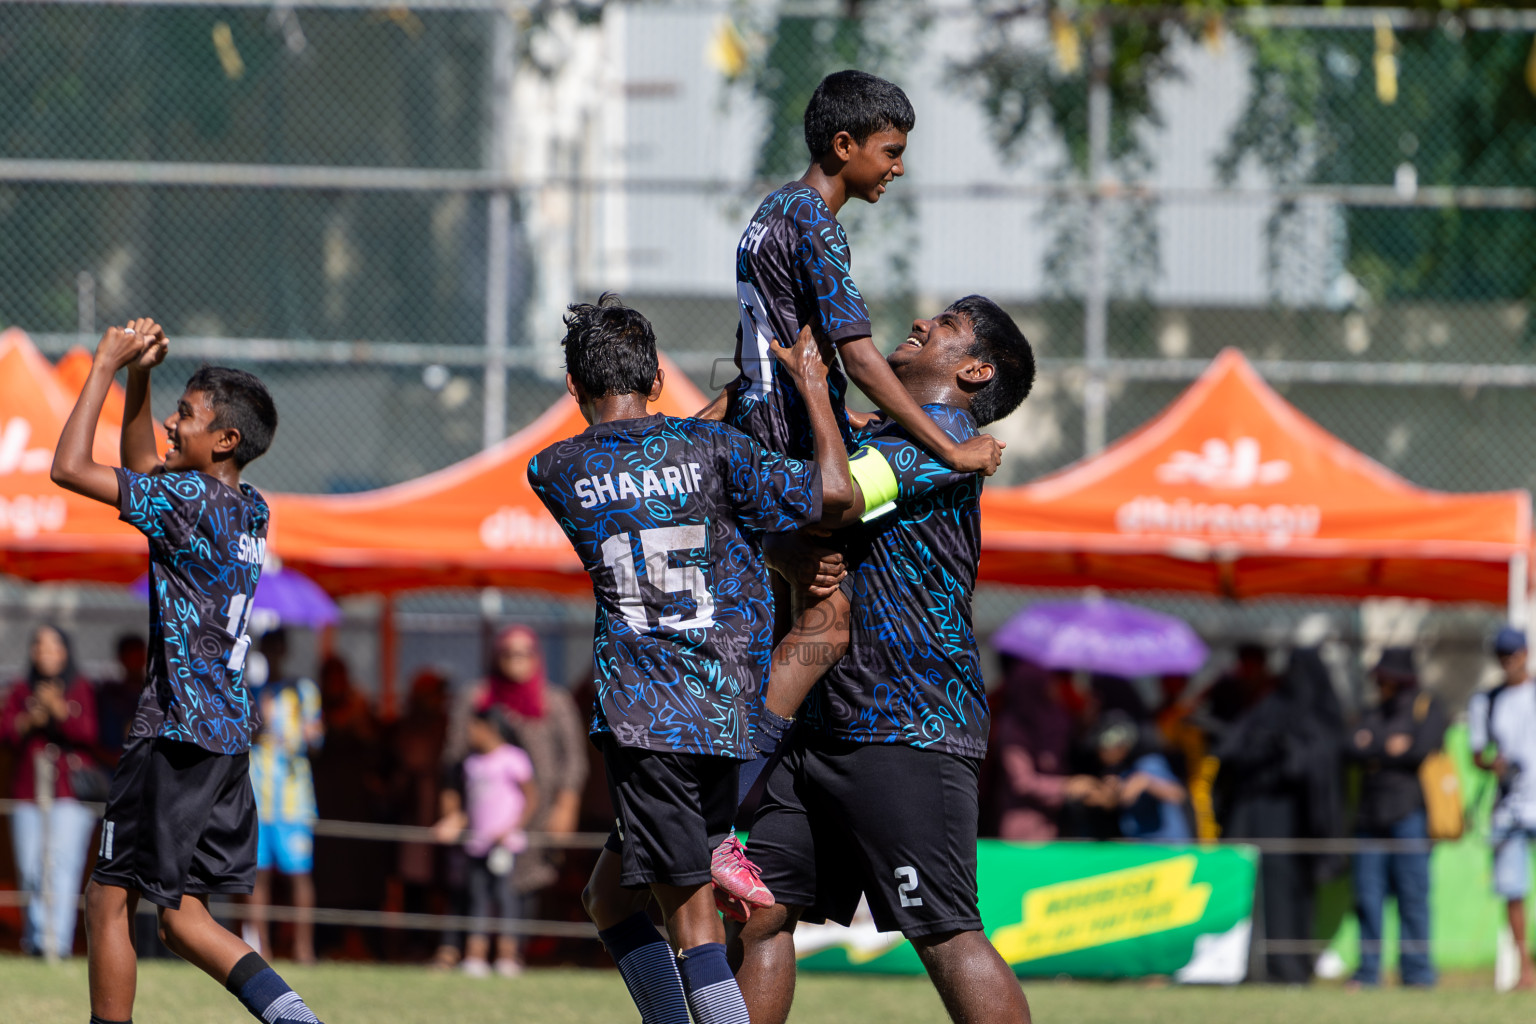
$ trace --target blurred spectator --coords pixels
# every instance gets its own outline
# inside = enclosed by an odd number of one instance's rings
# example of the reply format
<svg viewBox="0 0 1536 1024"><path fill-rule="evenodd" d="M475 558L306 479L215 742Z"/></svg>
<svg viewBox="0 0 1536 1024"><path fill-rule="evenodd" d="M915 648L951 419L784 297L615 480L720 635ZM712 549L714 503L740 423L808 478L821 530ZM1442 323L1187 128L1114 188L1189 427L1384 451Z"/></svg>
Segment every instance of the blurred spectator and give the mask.
<svg viewBox="0 0 1536 1024"><path fill-rule="evenodd" d="M526 849L526 829L539 803L532 762L524 751L507 741L506 732L511 730L498 708L477 711L465 726L469 754L460 765L461 784L445 788L442 795L442 818L436 825L439 839L446 842L463 833L468 863L469 916L477 920L476 929L467 936L462 970L471 976L484 977L490 973L488 932L491 920L510 921L520 918L520 901L513 882L515 859ZM504 977L521 973L514 936L505 926L497 930L495 972Z"/></svg>
<svg viewBox="0 0 1536 1024"><path fill-rule="evenodd" d="M473 713L497 708L511 727L513 741L526 752L532 763L540 800L528 830L566 836L578 830L582 795L588 774L588 743L583 719L569 691L549 684L538 633L525 626L512 624L495 635L487 676L458 694L452 712L447 753L449 760L461 759L466 751L466 725ZM518 858L513 883L530 917L537 909L538 894L555 882L563 852L541 846Z"/></svg>
<svg viewBox="0 0 1536 1024"><path fill-rule="evenodd" d="M47 942L58 957L71 956L77 917L76 906L96 816L80 800L103 800L106 777L91 755L99 736L93 688L77 671L68 636L53 625L40 625L30 637L28 676L13 683L0 710L0 741L15 748L17 755L11 795L17 802L10 824L20 889L32 893L23 919L22 948L29 953L42 956ZM54 775L52 788L40 787L39 771ZM49 901L42 900L46 870Z"/></svg>
<svg viewBox="0 0 1536 1024"><path fill-rule="evenodd" d="M1448 718L1435 694L1420 690L1412 651L1407 648L1386 648L1373 671L1381 699L1365 713L1345 749L1346 757L1361 764L1362 774L1357 833L1360 838L1425 841L1428 837L1426 808L1418 771L1427 756L1442 746ZM1400 970L1403 985L1431 987L1436 979L1430 959L1429 850L1362 851L1354 856L1355 905L1361 932L1361 960L1353 981L1369 986L1379 985L1384 903L1389 892L1396 896L1400 923Z"/></svg>
<svg viewBox="0 0 1536 1024"><path fill-rule="evenodd" d="M1336 838L1341 832L1340 749L1343 737L1342 715L1325 666L1315 649L1294 650L1282 681L1233 721L1214 752L1220 763L1218 779L1218 813L1225 839ZM1264 939L1292 942L1311 939L1315 889L1333 861L1316 855L1265 851L1261 858ZM1268 953L1266 965L1269 981L1300 983L1310 981L1312 958L1305 952ZM1250 694L1262 680L1253 675L1241 684Z"/></svg>
<svg viewBox="0 0 1536 1024"><path fill-rule="evenodd" d="M388 802L395 824L430 827L439 820L439 802L443 779L443 756L448 728L448 677L431 667L419 669L411 679L404 715L390 726L388 791ZM403 888L405 906L416 908L437 903L454 915L465 912L463 852L422 842L408 842L399 844L395 874ZM445 933L440 954L456 959L456 932Z"/></svg>
<svg viewBox="0 0 1536 1024"><path fill-rule="evenodd" d="M1109 805L1117 810L1119 835L1125 838L1144 840L1187 841L1192 837L1184 808L1186 789L1177 779L1163 754L1143 747L1141 730L1133 719L1122 711L1116 710L1104 714L1098 740L1099 754L1106 774L1104 789Z"/></svg>
<svg viewBox="0 0 1536 1024"><path fill-rule="evenodd" d="M322 720L325 732L324 746L311 758L318 814L323 819L377 822L389 821L385 752L380 727L366 699L353 682L345 660L333 654L322 660L319 672ZM378 910L381 906L394 851L377 842L321 836L316 840L314 882L329 908ZM352 927L338 932L344 955L362 955L371 944L381 945L384 938L377 930ZM338 944L337 928L321 926L321 942Z"/></svg>
<svg viewBox="0 0 1536 1024"><path fill-rule="evenodd" d="M144 686L147 664L147 645L143 637L137 634L123 634L116 643L116 656L121 668L121 678L104 681L98 686L96 695L98 715L99 749L113 761L120 756Z"/></svg>
<svg viewBox="0 0 1536 1024"><path fill-rule="evenodd" d="M356 688L345 660L334 654L324 658L319 669L319 686L324 730L333 742L343 737L352 737L363 743L377 742L379 730L378 723L366 698Z"/></svg>
<svg viewBox="0 0 1536 1024"><path fill-rule="evenodd" d="M1218 766L1214 757L1210 756L1207 726L1203 721L1198 698L1190 694L1188 676L1167 674L1159 679L1161 702L1155 715L1155 722L1174 775L1185 783L1196 836L1203 841L1215 841L1218 837L1213 801L1213 786Z"/></svg>
<svg viewBox="0 0 1536 1024"><path fill-rule="evenodd" d="M272 900L272 877L274 869L288 880L293 904L300 912L294 926L293 958L302 964L315 962L312 911L316 899L313 879L314 821L317 815L310 754L320 749L324 738L319 687L312 680L287 673L288 635L281 627L264 634L259 647L267 665L267 680L252 693L262 722L250 752L250 770L259 818L256 882L249 901L255 949L269 957L274 955L265 910Z"/></svg>
<svg viewBox="0 0 1536 1024"><path fill-rule="evenodd" d="M1183 675L1165 675L1158 679L1160 702L1152 717L1170 766L1177 777L1187 782L1205 756L1207 747L1204 732L1193 719L1194 702L1187 698L1189 678Z"/></svg>
<svg viewBox="0 0 1536 1024"><path fill-rule="evenodd" d="M1526 897L1530 887L1529 841L1536 835L1536 686L1531 679L1525 633L1507 626L1498 632L1493 648L1503 674L1503 681L1491 690L1473 695L1468 708L1468 734L1476 765L1496 777L1499 790L1491 818L1490 837L1493 847L1495 892L1506 901L1508 919L1521 960L1519 989L1536 989L1536 980L1527 943Z"/></svg>
<svg viewBox="0 0 1536 1024"><path fill-rule="evenodd" d="M994 728L1001 770L997 798L1000 808L997 827L1001 838L1020 841L1042 841L1056 838L1059 833L1059 813L1065 801L1083 799L1097 792L1100 783L1089 775L1068 775L1068 761L1073 740L1074 720L1064 703L1062 683L1033 662L1003 655L1005 675L1001 713Z"/></svg>
<svg viewBox="0 0 1536 1024"><path fill-rule="evenodd" d="M1133 721L1140 722L1150 717L1144 700L1130 681L1118 676L1096 673L1090 676L1089 684L1098 716L1103 716L1110 712L1121 712Z"/></svg>
<svg viewBox="0 0 1536 1024"><path fill-rule="evenodd" d="M1274 690L1277 681L1268 669L1268 653L1262 645L1252 642L1238 644L1235 652L1236 660L1232 669L1219 678L1206 692L1204 707L1209 717L1219 726L1231 724L1265 698Z"/></svg>

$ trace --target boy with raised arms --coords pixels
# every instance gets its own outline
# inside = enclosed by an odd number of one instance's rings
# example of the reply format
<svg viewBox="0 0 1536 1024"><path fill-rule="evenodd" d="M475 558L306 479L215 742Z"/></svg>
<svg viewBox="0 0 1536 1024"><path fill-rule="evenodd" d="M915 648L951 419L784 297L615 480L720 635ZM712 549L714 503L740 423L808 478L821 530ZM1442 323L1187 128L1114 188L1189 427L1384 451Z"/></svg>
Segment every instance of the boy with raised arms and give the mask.
<svg viewBox="0 0 1536 1024"><path fill-rule="evenodd" d="M240 479L243 468L269 448L278 421L274 404L262 381L245 371L209 366L194 373L165 425L170 446L162 464L157 453L149 398L151 372L169 351L164 332L150 319L108 329L98 345L88 378L60 437L51 472L54 483L117 508L121 518L148 537L151 600L148 676L104 810L97 864L86 891L91 1024L130 1022L137 986L132 920L140 896L156 904L163 939L171 950L225 985L263 1024L315 1024L317 1017L254 950L209 915L208 894L251 893L256 875L257 815L248 765L253 712L242 674L249 642L245 630L265 552L270 512L260 493ZM129 369L118 468L95 463L91 446L105 397L117 371Z"/></svg>

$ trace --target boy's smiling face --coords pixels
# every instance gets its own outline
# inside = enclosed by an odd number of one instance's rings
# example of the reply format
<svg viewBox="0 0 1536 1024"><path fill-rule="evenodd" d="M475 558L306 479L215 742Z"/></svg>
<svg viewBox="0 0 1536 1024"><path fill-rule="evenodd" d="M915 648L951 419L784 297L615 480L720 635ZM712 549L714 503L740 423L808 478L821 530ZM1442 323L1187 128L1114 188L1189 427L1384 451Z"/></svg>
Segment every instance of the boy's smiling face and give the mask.
<svg viewBox="0 0 1536 1024"><path fill-rule="evenodd" d="M914 320L908 337L888 356L888 363L899 378L905 382L908 376L933 375L945 376L958 369L970 358L969 353L974 341L969 319L958 313L945 311L930 319Z"/></svg>
<svg viewBox="0 0 1536 1024"><path fill-rule="evenodd" d="M891 353L887 361L899 381L912 393L931 388L959 388L968 390L983 386L995 376L996 368L971 352L975 345L973 326L969 318L962 313L946 310L932 318L914 320L909 337Z"/></svg>
<svg viewBox="0 0 1536 1024"><path fill-rule="evenodd" d="M867 137L863 143L858 143L845 133L840 133L834 145L846 162L841 174L846 186L849 197L856 197L871 203L877 202L888 184L895 178L904 175L903 156L907 142L907 133L895 128L886 128ZM846 157L843 149L846 144Z"/></svg>
<svg viewBox="0 0 1536 1024"><path fill-rule="evenodd" d="M175 411L163 421L170 444L165 461L167 471L201 470L206 471L212 467L217 458L232 452L239 442L240 436L238 429L214 427L215 413L207 394L201 391L188 390L179 398Z"/></svg>

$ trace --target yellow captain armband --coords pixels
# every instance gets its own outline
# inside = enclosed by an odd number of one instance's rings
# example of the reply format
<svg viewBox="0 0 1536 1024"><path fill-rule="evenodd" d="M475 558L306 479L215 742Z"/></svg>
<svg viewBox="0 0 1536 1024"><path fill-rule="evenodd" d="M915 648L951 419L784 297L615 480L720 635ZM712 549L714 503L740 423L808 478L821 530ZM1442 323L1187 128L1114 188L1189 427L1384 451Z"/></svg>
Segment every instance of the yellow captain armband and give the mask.
<svg viewBox="0 0 1536 1024"><path fill-rule="evenodd" d="M867 522L880 517L895 509L898 492L898 482L890 463L878 449L865 445L848 458L851 478L859 487L864 498L865 511L861 517L861 521Z"/></svg>

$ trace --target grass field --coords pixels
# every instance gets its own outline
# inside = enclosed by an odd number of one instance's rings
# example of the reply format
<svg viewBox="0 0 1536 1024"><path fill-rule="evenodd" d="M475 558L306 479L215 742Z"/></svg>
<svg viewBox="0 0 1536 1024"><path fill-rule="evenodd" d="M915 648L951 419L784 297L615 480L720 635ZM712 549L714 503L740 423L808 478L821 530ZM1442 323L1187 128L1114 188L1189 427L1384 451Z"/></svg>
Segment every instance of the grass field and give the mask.
<svg viewBox="0 0 1536 1024"><path fill-rule="evenodd" d="M1036 1020L1046 1024L1464 1024L1524 1024L1536 1018L1536 995L1495 996L1486 977L1455 978L1435 992L1380 991L1350 994L1333 985L1295 990L1254 986L1226 989L1164 987L1138 983L1100 984L1054 981L1026 985ZM548 1024L639 1021L616 972L590 970L541 970L517 979L472 980L418 968L335 965L305 968L279 964L280 970L329 1024L419 1024L533 1021ZM925 979L805 975L800 979L793 1021L806 1023L859 1021L900 1024L946 1021L939 1001ZM0 957L0 1020L7 1024L83 1024L88 1017L84 962L77 960L54 968L30 959ZM251 1019L218 985L183 964L155 962L142 967L135 1020L143 1024L240 1024Z"/></svg>

